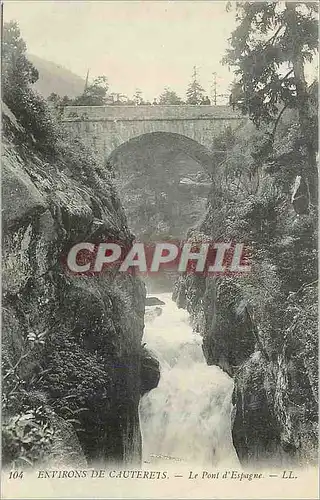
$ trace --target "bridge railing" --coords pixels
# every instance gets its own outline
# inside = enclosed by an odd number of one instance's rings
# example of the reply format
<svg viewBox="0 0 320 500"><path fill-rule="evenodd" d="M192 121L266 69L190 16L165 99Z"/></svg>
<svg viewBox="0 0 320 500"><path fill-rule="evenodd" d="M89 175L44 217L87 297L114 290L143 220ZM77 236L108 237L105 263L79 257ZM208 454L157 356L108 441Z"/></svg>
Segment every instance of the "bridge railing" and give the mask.
<svg viewBox="0 0 320 500"><path fill-rule="evenodd" d="M210 105L139 105L119 106L110 105L106 106L66 106L61 111L61 119L64 121L80 121L84 120L95 121L143 121L154 120L169 121L174 120L178 121L185 120L200 120L239 119L240 115L229 106L223 105L218 105L214 106Z"/></svg>

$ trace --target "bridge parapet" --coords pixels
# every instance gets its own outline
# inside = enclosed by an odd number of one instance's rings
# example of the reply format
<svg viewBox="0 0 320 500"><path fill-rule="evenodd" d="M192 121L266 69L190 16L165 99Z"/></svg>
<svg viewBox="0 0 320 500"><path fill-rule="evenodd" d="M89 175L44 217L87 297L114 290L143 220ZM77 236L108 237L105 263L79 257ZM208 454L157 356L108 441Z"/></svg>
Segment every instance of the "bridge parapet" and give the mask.
<svg viewBox="0 0 320 500"><path fill-rule="evenodd" d="M79 138L88 145L103 159L107 158L113 150L128 140L147 134L151 134L155 132L163 132L171 135L175 134L192 139L211 151L214 138L227 128L236 129L248 119L226 106L213 106L203 105L199 106L185 105L178 106L146 105L139 106L68 106L62 109L61 121L73 136Z"/></svg>
<svg viewBox="0 0 320 500"><path fill-rule="evenodd" d="M90 121L98 121L102 120L107 121L119 120L124 121L171 120L217 120L221 119L226 120L238 120L243 117L227 106L195 105L140 105L138 106L67 106L63 108L62 121L74 121L81 119L86 119Z"/></svg>

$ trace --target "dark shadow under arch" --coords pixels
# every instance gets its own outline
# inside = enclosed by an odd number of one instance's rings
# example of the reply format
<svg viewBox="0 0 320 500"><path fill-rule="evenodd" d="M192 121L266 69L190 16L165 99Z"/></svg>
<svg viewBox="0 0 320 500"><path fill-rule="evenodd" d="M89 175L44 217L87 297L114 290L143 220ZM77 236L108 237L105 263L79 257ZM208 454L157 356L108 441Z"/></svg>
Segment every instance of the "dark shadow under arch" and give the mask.
<svg viewBox="0 0 320 500"><path fill-rule="evenodd" d="M125 142L116 148L109 156L106 160L112 165L118 164L121 158L136 154L143 149L154 150L164 146L168 151L180 151L186 154L200 164L205 169L208 174L211 174L213 169L213 153L208 150L207 148L196 141L186 136L180 134L167 132L153 132L140 135Z"/></svg>
<svg viewBox="0 0 320 500"><path fill-rule="evenodd" d="M207 202L207 197L212 185L214 160L213 155L207 148L196 141L180 134L164 132L154 132L141 135L126 142L116 148L106 160L113 171L114 181L127 216L129 226L135 235L140 239L148 240L174 238L185 238L188 229L195 226L205 214Z"/></svg>

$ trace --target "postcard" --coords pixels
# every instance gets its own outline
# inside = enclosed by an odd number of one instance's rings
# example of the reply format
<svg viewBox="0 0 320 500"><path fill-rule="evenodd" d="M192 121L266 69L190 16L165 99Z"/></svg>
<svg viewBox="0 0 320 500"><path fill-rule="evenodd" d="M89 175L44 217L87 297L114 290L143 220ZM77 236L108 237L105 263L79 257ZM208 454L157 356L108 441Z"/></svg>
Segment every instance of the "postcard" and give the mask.
<svg viewBox="0 0 320 500"><path fill-rule="evenodd" d="M152 1L2 1L2 498L7 499L275 499L318 498L318 236L318 2Z"/></svg>

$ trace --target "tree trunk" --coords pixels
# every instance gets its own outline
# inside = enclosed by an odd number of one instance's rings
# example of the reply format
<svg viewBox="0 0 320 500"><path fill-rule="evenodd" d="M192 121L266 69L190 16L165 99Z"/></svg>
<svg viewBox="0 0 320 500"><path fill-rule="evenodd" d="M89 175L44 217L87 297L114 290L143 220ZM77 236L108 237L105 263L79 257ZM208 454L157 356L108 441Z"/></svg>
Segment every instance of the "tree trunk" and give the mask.
<svg viewBox="0 0 320 500"><path fill-rule="evenodd" d="M303 163L301 167L300 175L304 178L308 187L310 204L317 205L318 195L318 173L316 157L316 152L312 138L313 134L311 128L314 121L310 107L310 98L304 72L304 61L301 52L301 47L298 41L298 28L296 12L296 3L292 2L286 2L288 29L291 36L291 60L293 68L297 97L297 107L299 119L299 125L302 142Z"/></svg>

